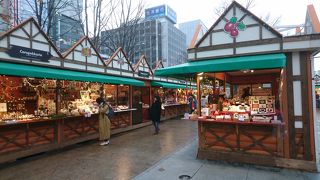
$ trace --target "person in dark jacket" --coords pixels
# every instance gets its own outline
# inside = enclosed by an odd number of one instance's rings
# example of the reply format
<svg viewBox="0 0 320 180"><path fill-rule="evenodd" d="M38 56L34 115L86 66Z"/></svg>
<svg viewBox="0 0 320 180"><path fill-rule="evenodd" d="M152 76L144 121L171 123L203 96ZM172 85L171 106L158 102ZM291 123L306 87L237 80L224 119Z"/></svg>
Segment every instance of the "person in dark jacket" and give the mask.
<svg viewBox="0 0 320 180"><path fill-rule="evenodd" d="M160 129L159 126L161 114L161 105L162 107L161 101L159 96L155 96L154 101L150 109L150 116L152 120L153 124L155 128L155 133L153 134L158 134Z"/></svg>

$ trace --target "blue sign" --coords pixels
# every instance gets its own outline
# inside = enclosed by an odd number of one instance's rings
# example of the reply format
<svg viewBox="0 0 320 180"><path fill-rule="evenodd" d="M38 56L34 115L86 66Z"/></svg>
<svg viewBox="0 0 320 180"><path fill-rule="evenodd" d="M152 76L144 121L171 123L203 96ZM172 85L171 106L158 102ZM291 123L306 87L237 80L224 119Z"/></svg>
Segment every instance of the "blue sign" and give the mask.
<svg viewBox="0 0 320 180"><path fill-rule="evenodd" d="M176 23L177 20L177 16L175 11L168 6L167 7L167 17L175 23Z"/></svg>
<svg viewBox="0 0 320 180"><path fill-rule="evenodd" d="M162 17L166 17L175 23L176 23L177 16L176 18L176 12L171 9L171 8L166 5L163 5L154 7L146 9L145 10L145 18L148 19L154 19Z"/></svg>

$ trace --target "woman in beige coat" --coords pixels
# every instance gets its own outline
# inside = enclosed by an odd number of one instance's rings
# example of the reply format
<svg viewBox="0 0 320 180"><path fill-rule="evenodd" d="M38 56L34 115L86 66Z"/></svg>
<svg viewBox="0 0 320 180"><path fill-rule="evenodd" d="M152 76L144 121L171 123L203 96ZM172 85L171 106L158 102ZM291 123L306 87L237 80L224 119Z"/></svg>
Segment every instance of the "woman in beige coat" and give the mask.
<svg viewBox="0 0 320 180"><path fill-rule="evenodd" d="M108 105L103 98L99 98L95 101L99 104L99 136L100 134L99 140L101 141L100 145L104 146L109 144L110 134L110 121L106 114L109 113L109 109Z"/></svg>

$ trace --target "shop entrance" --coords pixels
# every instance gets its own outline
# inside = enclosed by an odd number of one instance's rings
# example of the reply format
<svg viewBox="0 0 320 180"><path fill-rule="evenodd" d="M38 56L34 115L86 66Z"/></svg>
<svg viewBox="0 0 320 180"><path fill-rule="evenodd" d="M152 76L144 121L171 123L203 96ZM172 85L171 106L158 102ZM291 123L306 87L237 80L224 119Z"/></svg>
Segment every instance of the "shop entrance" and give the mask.
<svg viewBox="0 0 320 180"><path fill-rule="evenodd" d="M134 111L133 112L133 117L132 122L134 125L142 122L146 122L150 119L149 116L150 97L150 87L133 87L132 107L138 110Z"/></svg>
<svg viewBox="0 0 320 180"><path fill-rule="evenodd" d="M280 107L282 87L281 84L282 80L281 75L282 69L266 69L264 70L246 70L229 72L219 73L204 73L199 76L200 81L201 97L200 105L201 103L201 114L208 116L221 115L217 118L227 118L239 120L240 115L243 121L261 121L281 120L282 112Z"/></svg>

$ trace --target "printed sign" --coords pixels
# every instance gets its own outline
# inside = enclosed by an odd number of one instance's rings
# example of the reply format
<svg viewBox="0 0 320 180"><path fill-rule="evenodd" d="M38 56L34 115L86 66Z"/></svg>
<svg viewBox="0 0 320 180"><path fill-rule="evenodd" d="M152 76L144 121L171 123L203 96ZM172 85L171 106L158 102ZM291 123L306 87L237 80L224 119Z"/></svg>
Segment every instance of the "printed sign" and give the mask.
<svg viewBox="0 0 320 180"><path fill-rule="evenodd" d="M7 112L7 103L0 103L0 112Z"/></svg>
<svg viewBox="0 0 320 180"><path fill-rule="evenodd" d="M143 71L138 71L138 76L149 78L150 74L149 72Z"/></svg>
<svg viewBox="0 0 320 180"><path fill-rule="evenodd" d="M92 55L91 48L87 47L83 47L85 48L82 48L81 55L82 53L82 56L90 57Z"/></svg>
<svg viewBox="0 0 320 180"><path fill-rule="evenodd" d="M33 49L19 46L13 45L12 45L10 49L7 52L8 55L15 58L19 58L33 60L44 62L49 62L49 60L52 56L50 52Z"/></svg>

